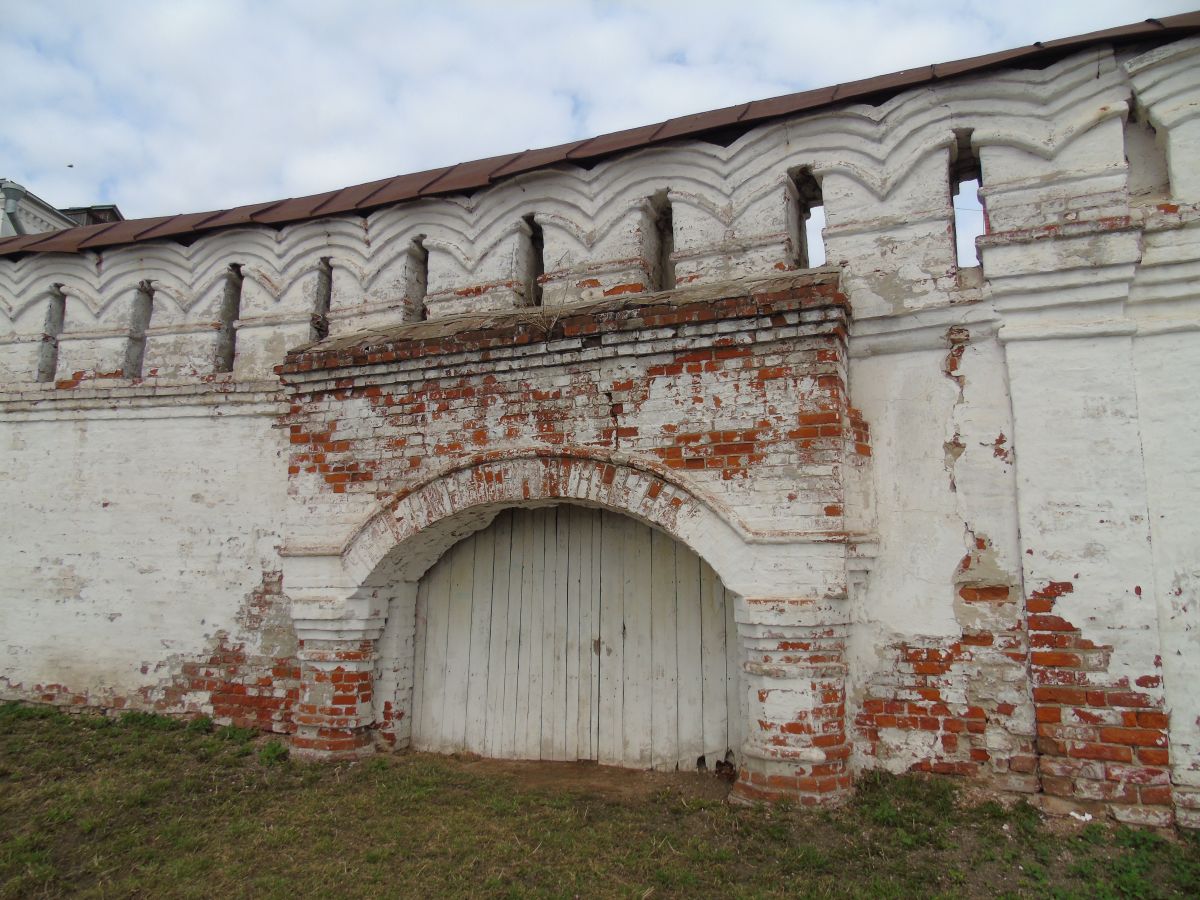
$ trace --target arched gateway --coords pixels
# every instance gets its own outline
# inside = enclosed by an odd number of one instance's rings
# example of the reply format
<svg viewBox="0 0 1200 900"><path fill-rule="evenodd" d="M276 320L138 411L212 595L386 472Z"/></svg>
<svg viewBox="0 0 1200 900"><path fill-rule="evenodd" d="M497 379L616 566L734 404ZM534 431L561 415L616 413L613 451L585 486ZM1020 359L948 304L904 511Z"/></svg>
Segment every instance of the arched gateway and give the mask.
<svg viewBox="0 0 1200 900"><path fill-rule="evenodd" d="M733 758L741 744L743 691L733 601L709 564L666 534L618 513L568 504L504 511L487 527L459 541L421 579L417 589L411 743L418 749L445 752L466 751L497 758L576 760L666 770L714 767Z"/></svg>
<svg viewBox="0 0 1200 900"><path fill-rule="evenodd" d="M533 759L584 759L645 768L712 767L732 756L738 763L737 797L832 801L849 786L845 704L849 532L843 510L867 458L865 429L847 404L844 377L845 305L830 274L796 275L739 296L680 295L656 307L622 299L560 319L410 324L395 332L296 352L280 370L293 392L289 415L292 518L282 556L302 670L292 746L298 754L328 757L370 753L375 742Z"/></svg>

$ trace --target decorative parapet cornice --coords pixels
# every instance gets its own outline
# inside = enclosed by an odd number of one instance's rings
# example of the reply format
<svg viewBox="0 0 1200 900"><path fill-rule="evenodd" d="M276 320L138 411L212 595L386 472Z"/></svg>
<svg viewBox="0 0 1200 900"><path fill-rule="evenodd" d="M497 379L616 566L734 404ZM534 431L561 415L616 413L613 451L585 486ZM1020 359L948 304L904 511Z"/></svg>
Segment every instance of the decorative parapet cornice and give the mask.
<svg viewBox="0 0 1200 900"><path fill-rule="evenodd" d="M213 358L216 329L231 264L240 271L238 377L265 378L289 348L307 339L313 315L331 328L335 338L364 327L390 327L411 322L422 301L409 295L422 283L431 319L453 310L488 312L526 302L524 259L531 215L543 238L543 313L644 290L653 283L646 241L647 198L665 190L672 206L676 284L701 286L794 270L798 263L791 177L802 166L822 181L828 259L840 266L857 318L886 317L987 296L990 289L966 291L954 257L947 167L965 132L983 159L991 224L1005 231L981 241L987 277L1001 297L1016 273L1014 259L1050 237L1055 244L1096 227L1083 220L1095 213L1115 223L1107 243L1120 245L1140 223L1127 195L1121 124L1129 109L1130 85L1168 133L1177 195L1200 193L1187 162L1191 137L1197 38L1187 38L1119 65L1110 47L1100 43L1037 70L997 70L935 81L897 94L876 105L830 106L753 127L726 146L695 140L658 144L606 159L588 170L567 164L518 173L475 193L424 198L376 208L364 216L332 215L273 228L258 224L211 232L186 245L166 239L73 253L42 252L0 259L0 380L32 381L48 306L65 296L64 372L109 373L121 368L132 305L142 284L153 290L153 315L147 333L147 373L174 376L203 372Z"/></svg>

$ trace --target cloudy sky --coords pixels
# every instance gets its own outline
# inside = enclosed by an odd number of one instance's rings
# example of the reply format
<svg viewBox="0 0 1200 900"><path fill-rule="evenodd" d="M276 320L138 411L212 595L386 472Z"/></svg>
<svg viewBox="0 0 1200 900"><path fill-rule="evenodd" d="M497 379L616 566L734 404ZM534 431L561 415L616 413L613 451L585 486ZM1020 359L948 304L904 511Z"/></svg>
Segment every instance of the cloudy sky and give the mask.
<svg viewBox="0 0 1200 900"><path fill-rule="evenodd" d="M0 0L0 82L6 89L0 140L0 173L59 206L117 202L127 217L205 210L310 193L494 154L553 144L731 104L1187 11L1197 0L642 0L519 0L415 2L354 0Z"/></svg>

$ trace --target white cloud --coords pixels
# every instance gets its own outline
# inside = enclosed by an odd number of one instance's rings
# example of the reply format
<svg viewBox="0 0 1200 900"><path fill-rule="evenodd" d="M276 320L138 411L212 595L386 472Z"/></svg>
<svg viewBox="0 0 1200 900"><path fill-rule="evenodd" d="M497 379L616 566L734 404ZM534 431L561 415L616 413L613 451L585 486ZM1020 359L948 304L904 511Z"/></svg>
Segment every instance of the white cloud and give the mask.
<svg viewBox="0 0 1200 900"><path fill-rule="evenodd" d="M379 0L312 0L264 3L251 0L78 0L8 5L0 38L0 82L8 88L0 140L0 176L12 178L60 206L116 201L130 217L202 210L308 193L513 150L543 146L745 101L1185 11L1189 0L994 3L872 0L587 2L510 0L492 2L390 3Z"/></svg>

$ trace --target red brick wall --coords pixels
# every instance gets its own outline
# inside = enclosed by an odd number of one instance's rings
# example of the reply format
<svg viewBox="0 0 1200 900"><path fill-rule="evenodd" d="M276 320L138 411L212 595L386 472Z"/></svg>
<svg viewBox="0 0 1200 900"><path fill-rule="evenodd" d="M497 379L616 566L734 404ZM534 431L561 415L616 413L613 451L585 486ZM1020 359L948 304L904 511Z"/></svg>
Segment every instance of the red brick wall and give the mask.
<svg viewBox="0 0 1200 900"><path fill-rule="evenodd" d="M612 301L584 311L537 311L508 317L502 326L468 319L451 332L444 321L398 328L394 338L292 355L280 371L295 391L288 423L292 448L288 470L299 491L326 495L368 493L387 498L478 454L519 447L596 448L620 452L681 474L750 526L836 533L842 529L842 465L847 453L868 452L865 424L851 421L845 386L845 304L829 276L792 279L789 289L694 301Z"/></svg>

